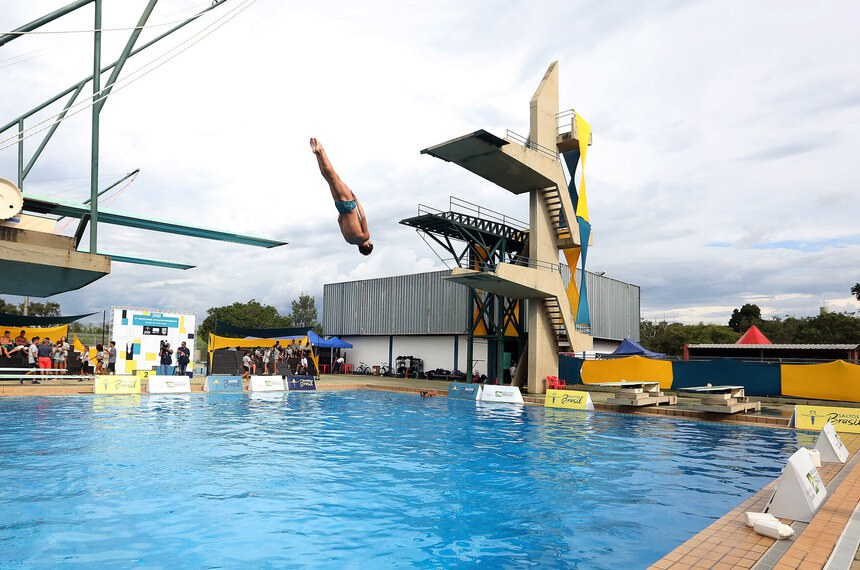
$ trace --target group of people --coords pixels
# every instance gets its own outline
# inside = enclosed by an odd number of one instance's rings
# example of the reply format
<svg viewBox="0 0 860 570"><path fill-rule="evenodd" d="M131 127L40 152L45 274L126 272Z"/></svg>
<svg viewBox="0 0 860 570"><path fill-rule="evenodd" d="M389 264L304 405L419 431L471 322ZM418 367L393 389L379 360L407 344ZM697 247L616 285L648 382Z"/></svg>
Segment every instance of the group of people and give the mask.
<svg viewBox="0 0 860 570"><path fill-rule="evenodd" d="M245 379L255 374L270 375L292 375L290 362L295 361L295 374L300 375L308 374L309 368L309 350L294 342L286 346L281 345L279 340L271 347L258 347L253 350L249 349L243 350L242 363L242 375ZM282 368L279 371L279 364Z"/></svg>
<svg viewBox="0 0 860 570"><path fill-rule="evenodd" d="M157 372L158 375L169 375L170 366L173 365L174 351L168 342L162 341L159 351L159 364ZM187 372L187 367L190 362L191 352L185 341L182 341L180 347L176 349L175 354L178 375L184 376Z"/></svg>
<svg viewBox="0 0 860 570"><path fill-rule="evenodd" d="M42 338L36 335L29 339L23 329L18 336L13 340L10 335L10 331L5 331L0 338L0 356L7 359L18 358L26 363L25 367L32 369L25 374L32 375L39 371L42 380L52 377L65 376L69 370L70 357L73 353L72 348L68 341L67 337L63 336L56 342L52 342L49 337ZM116 353L115 342L111 341L109 349L97 344L96 367L96 374L115 374ZM89 348L85 346L83 351L77 357L81 364L81 375L91 374ZM37 384L41 383L39 379L34 378L30 383Z"/></svg>

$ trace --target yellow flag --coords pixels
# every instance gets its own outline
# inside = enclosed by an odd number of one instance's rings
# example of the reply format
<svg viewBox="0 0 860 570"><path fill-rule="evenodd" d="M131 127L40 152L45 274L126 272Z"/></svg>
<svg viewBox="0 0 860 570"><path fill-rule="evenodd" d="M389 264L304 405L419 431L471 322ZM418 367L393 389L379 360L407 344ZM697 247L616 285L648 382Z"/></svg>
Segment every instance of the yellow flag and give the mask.
<svg viewBox="0 0 860 570"><path fill-rule="evenodd" d="M581 180L579 188L579 199L577 205L576 215L586 221L589 221L588 207L586 197L586 191L585 172L587 152L591 134L590 131L590 125L583 119L579 113L576 113L575 117L579 142L581 164Z"/></svg>

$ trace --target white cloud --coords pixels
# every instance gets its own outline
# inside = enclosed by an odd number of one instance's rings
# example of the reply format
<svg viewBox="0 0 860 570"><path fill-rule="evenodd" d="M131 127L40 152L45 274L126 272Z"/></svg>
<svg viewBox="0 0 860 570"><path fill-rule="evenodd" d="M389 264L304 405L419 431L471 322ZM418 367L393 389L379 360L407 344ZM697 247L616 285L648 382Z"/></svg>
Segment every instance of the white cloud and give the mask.
<svg viewBox="0 0 860 570"><path fill-rule="evenodd" d="M660 2L618 6L601 2L550 2L537 9L530 3L469 2L258 3L187 52L113 95L102 114L101 173L116 176L140 167L141 177L111 206L116 209L290 241L287 247L267 251L104 226L100 241L106 250L194 263L198 268L182 272L116 264L111 275L86 289L57 297L68 313L124 304L196 309L256 298L285 310L303 290L321 299L323 283L437 269L442 265L414 231L398 224L422 203L445 209L450 194L527 220L527 199L509 194L455 166L418 154L421 149L480 128L528 132L528 102L549 61L559 59L561 108L574 107L592 123L594 135L587 175L594 240L588 267L642 286L643 316L668 315L677 320L722 322L747 299L760 299L763 311L814 314L824 299L833 310L859 306L845 295L856 280L860 238L854 219L856 132L860 118L860 82L856 57L860 41L854 30L860 8L849 3L822 9L806 3ZM64 35L23 37L0 49L0 76L4 83L0 124L91 73L90 38ZM80 200L88 196L88 175L89 111L64 123L29 177L26 191ZM306 143L311 135L323 140L337 169L365 204L377 249L368 259L340 239L331 200ZM241 2L230 0L205 20L129 60L123 78ZM56 8L54 1L3 2L3 28L14 28ZM132 26L145 3L140 0L105 4L105 26ZM210 2L181 0L160 2L149 23L172 21ZM45 29L81 29L92 25L92 9L82 9ZM118 55L127 33L105 33L105 60ZM0 176L15 178L16 152L0 151ZM59 44L61 48L17 65L3 64L12 57ZM165 29L145 30L141 42Z"/></svg>

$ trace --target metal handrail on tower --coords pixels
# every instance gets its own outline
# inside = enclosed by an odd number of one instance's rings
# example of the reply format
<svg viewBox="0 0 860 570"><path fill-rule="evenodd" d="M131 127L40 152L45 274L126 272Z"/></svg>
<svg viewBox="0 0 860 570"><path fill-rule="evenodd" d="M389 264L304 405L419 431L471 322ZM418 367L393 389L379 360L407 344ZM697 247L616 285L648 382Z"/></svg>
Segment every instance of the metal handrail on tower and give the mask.
<svg viewBox="0 0 860 570"><path fill-rule="evenodd" d="M506 134L505 139L514 141L527 148L535 150L557 161L560 161L559 153L554 149L547 148L530 139L510 130L506 130Z"/></svg>

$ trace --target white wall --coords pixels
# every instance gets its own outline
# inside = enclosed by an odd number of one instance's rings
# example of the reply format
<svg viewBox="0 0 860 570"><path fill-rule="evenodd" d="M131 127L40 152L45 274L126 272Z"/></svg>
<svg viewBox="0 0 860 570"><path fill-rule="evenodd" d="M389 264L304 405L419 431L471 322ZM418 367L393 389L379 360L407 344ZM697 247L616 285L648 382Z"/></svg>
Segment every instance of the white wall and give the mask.
<svg viewBox="0 0 860 570"><path fill-rule="evenodd" d="M389 350L389 336L345 336L341 339L354 345L352 349L345 349L345 359L347 363L353 364L354 369L362 362L370 366L380 365L381 361L387 363Z"/></svg>
<svg viewBox="0 0 860 570"><path fill-rule="evenodd" d="M423 359L425 371L440 368L448 370L455 368L466 371L466 335L459 335L458 352L458 364L454 365L454 335L424 335L420 336L394 335L393 340L392 361L390 365L394 366L397 356L412 356ZM363 361L369 366L379 365L381 362L388 363L389 353L389 336L343 336L342 339L354 345L354 349L346 349L346 361L356 366ZM487 342L483 339L475 339L473 359L477 370L485 375L487 368Z"/></svg>
<svg viewBox="0 0 860 570"><path fill-rule="evenodd" d="M593 348L594 352L599 353L612 353L621 343L621 341L611 340L604 340L595 338L594 341Z"/></svg>

